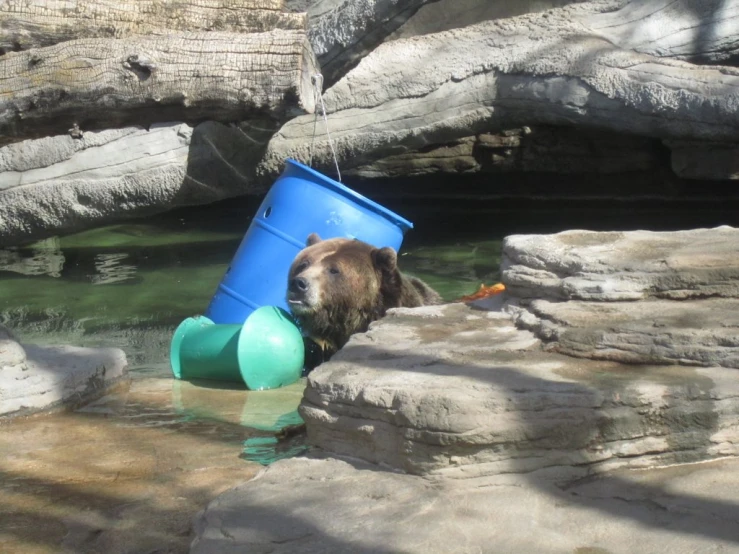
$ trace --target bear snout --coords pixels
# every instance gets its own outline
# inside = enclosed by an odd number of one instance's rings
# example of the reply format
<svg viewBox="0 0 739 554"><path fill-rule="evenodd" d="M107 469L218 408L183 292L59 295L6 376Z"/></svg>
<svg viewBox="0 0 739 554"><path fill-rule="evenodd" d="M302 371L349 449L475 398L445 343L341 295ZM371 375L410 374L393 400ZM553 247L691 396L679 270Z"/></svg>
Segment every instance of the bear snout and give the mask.
<svg viewBox="0 0 739 554"><path fill-rule="evenodd" d="M308 282L305 278L301 277L296 277L291 279L289 283L289 292L298 293L304 293L308 290L309 286Z"/></svg>
<svg viewBox="0 0 739 554"><path fill-rule="evenodd" d="M311 286L310 280L301 276L289 278L287 296L287 301L291 310L296 313L305 313L311 311L317 300L317 292L315 288Z"/></svg>

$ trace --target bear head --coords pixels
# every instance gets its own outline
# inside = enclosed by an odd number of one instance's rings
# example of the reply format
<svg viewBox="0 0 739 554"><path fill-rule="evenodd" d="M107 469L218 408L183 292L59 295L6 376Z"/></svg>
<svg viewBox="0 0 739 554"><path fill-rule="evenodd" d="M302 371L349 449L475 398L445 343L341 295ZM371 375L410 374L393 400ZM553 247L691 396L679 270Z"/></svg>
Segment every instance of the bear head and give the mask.
<svg viewBox="0 0 739 554"><path fill-rule="evenodd" d="M308 238L306 247L297 255L289 271L287 293L287 302L292 312L305 334L317 342L326 350L337 350L343 346L351 334L366 330L370 322L383 316L388 307L397 305L401 287L401 277L397 265L397 254L391 247L376 248L364 242L343 238L323 240L316 234L311 234Z"/></svg>

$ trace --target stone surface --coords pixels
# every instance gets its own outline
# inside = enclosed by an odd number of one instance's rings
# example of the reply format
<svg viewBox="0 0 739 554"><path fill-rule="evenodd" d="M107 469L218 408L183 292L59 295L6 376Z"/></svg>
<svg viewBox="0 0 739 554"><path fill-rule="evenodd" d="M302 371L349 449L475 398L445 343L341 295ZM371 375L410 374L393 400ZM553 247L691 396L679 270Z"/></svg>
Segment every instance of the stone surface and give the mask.
<svg viewBox="0 0 739 554"><path fill-rule="evenodd" d="M8 245L86 228L116 219L152 214L180 206L206 203L241 194L263 190L263 185L256 180L253 168L261 157L275 125L254 120L232 127L213 122L206 122L193 128L184 123L155 124L148 129L133 127L95 132L85 132L80 140L64 135L25 141L0 148L0 244Z"/></svg>
<svg viewBox="0 0 739 554"><path fill-rule="evenodd" d="M687 300L678 302L667 300L648 300L640 302L587 302L581 301L555 302L536 300L516 316L516 322L520 327L532 330L539 337L546 341L550 350L574 356L644 364L665 363L739 368L739 299L712 298L700 300Z"/></svg>
<svg viewBox="0 0 739 554"><path fill-rule="evenodd" d="M496 480L436 481L390 472L354 461L305 459L279 461L245 484L230 490L212 501L196 522L197 537L190 550L191 554L254 552L280 554L321 553L476 553L525 552L590 554L648 552L694 553L699 552L739 553L739 509L735 500L739 494L739 461L733 460L646 471L621 471L598 477L555 485L534 475L502 476Z"/></svg>
<svg viewBox="0 0 739 554"><path fill-rule="evenodd" d="M454 304L417 310L399 309L373 325L368 333L354 336L343 350L311 373L301 409L311 443L329 452L350 456L415 474L466 477L530 472L543 469L560 474L581 476L622 467L649 467L739 454L739 386L735 369L674 366L625 366L613 362L584 360L543 351L530 333L516 329L505 314Z"/></svg>
<svg viewBox="0 0 739 554"><path fill-rule="evenodd" d="M579 2L583 0L438 0L424 5L402 26L394 33L389 36L387 40L394 40L465 27L484 21L509 18L529 13L534 13L552 9ZM622 0L620 4L625 4L628 0Z"/></svg>
<svg viewBox="0 0 739 554"><path fill-rule="evenodd" d="M192 31L266 32L275 29L304 29L306 25L306 14L282 13L282 1L257 0L239 4L237 10L231 0L199 0L195 2L181 2L162 5L155 0L96 0L92 2L64 2L44 0L26 0L22 3L6 2L0 3L0 52L4 53L41 47L79 38L92 37L119 38L177 30Z"/></svg>
<svg viewBox="0 0 739 554"><path fill-rule="evenodd" d="M664 0L636 1L632 0L624 5L621 9L599 14L589 19L591 30L623 48L662 57L680 58L711 64L731 62L739 53L739 27L735 24L739 16L739 2L735 0L705 0L698 2L691 0Z"/></svg>
<svg viewBox="0 0 739 554"><path fill-rule="evenodd" d="M506 238L503 249L502 276L508 292L515 301L509 308L518 326L532 331L545 342L548 350L583 357L633 363L680 364L739 368L739 230L729 227L673 232L609 232L569 231L553 235L514 236Z"/></svg>
<svg viewBox="0 0 739 554"><path fill-rule="evenodd" d="M672 232L595 232L575 230L552 235L519 235L506 237L503 247L502 278L511 295L520 299L568 300L572 299L606 301L664 298L680 300L710 297L739 298L739 230L726 226L713 229L702 229Z"/></svg>
<svg viewBox="0 0 739 554"><path fill-rule="evenodd" d="M26 414L64 405L78 405L101 395L105 390L124 376L127 365L125 353L118 348L87 348L68 346L50 346L20 345L6 329L0 327L0 416Z"/></svg>

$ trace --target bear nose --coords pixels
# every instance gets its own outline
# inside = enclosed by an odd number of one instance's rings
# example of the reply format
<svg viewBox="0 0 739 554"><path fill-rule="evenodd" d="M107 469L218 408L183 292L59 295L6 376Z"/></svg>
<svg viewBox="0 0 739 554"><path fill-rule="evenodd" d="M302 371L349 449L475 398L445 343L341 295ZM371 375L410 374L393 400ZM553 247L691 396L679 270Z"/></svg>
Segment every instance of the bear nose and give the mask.
<svg viewBox="0 0 739 554"><path fill-rule="evenodd" d="M308 288L308 281L302 277L296 277L291 280L290 285L290 291L295 292L305 292Z"/></svg>

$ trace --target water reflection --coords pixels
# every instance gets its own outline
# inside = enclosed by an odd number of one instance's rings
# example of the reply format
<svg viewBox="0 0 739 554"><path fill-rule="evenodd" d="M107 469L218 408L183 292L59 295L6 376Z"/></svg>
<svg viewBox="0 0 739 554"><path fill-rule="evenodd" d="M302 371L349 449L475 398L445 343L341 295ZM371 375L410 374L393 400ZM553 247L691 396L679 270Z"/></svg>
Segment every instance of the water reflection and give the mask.
<svg viewBox="0 0 739 554"><path fill-rule="evenodd" d="M91 335L127 329L173 328L186 317L203 313L234 254L248 224L248 218L243 218L228 230L221 227L211 230L212 221L201 216L199 221L163 218L155 223L146 221L128 223L38 242L28 246L0 249L0 320L22 335L74 331L76 344L85 345L89 340L100 342ZM498 279L500 240L430 241L412 231L406 239L400 260L401 269L425 280L449 301L476 291L481 283L490 284Z"/></svg>
<svg viewBox="0 0 739 554"><path fill-rule="evenodd" d="M44 275L57 278L61 276L65 261L65 257L61 249L61 244L58 236L35 243L27 248L20 249L16 248L0 249L0 271L4 271L29 276Z"/></svg>
<svg viewBox="0 0 739 554"><path fill-rule="evenodd" d="M220 382L206 381L172 381L172 405L175 412L185 421L215 421L233 423L245 428L264 432L264 435L250 436L244 440L240 458L263 465L267 465L281 459L298 455L307 449L303 433L288 437L278 437L277 433L283 429L300 425L304 422L298 413L298 409L306 383L304 378L295 383L281 388L262 391L250 391L238 386Z"/></svg>
<svg viewBox="0 0 739 554"><path fill-rule="evenodd" d="M257 430L275 432L286 426L299 424L303 422L296 409L301 401L306 382L304 378L295 383L281 388L261 391L250 391L235 385L210 381L173 381L172 392L172 404L175 411L182 416L212 419L234 423Z"/></svg>
<svg viewBox="0 0 739 554"><path fill-rule="evenodd" d="M304 434L281 438L278 432L287 427L294 427L304 423L297 412L306 383L305 378L286 387L264 391L250 391L239 385L205 380L191 382L159 377L149 377L136 379L128 389L116 391L77 410L77 414L103 417L110 424L122 429L167 429L208 436L215 434L233 444L240 442L240 452L234 451L241 459L264 464L289 456L294 456L306 449ZM161 447L167 447L168 435L163 435Z"/></svg>
<svg viewBox="0 0 739 554"><path fill-rule="evenodd" d="M133 279L138 268L134 265L123 264L122 261L129 258L129 253L105 253L103 254L96 254L94 258L94 266L97 273L90 276L90 279L93 285L113 284Z"/></svg>
<svg viewBox="0 0 739 554"><path fill-rule="evenodd" d="M298 455L307 449L304 434L285 437L277 436L278 431L300 425L303 421L297 410L301 400L306 383L304 378L295 383L276 389L261 391L250 391L223 383L208 381L196 381L192 382L174 381L172 389L172 404L175 411L185 419L213 420L234 423L247 428L265 432L264 435L248 437L243 443L240 458L267 466L277 460Z"/></svg>

